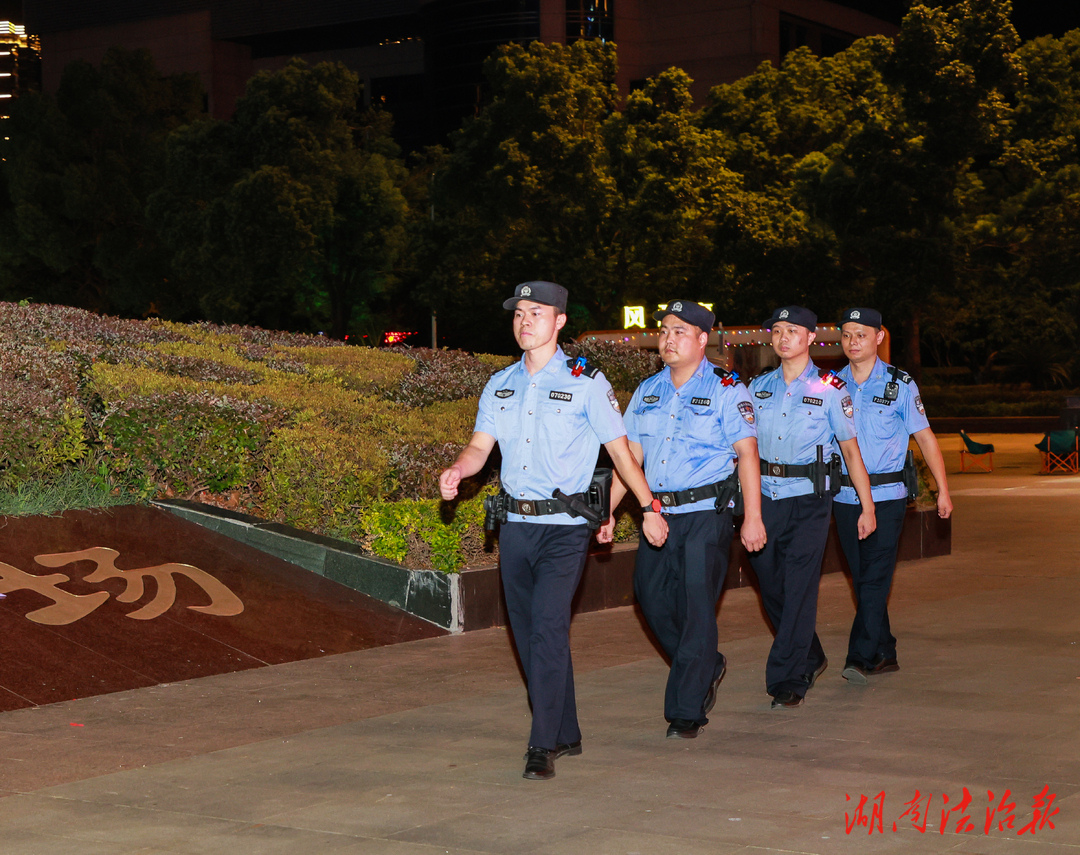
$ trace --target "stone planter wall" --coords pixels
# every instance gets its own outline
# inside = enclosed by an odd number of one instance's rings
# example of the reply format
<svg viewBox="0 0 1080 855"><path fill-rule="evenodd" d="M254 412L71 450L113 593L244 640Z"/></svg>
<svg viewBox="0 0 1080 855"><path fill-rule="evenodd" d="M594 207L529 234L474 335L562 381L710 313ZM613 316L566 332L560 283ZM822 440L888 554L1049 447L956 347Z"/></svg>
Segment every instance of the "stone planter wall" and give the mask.
<svg viewBox="0 0 1080 855"><path fill-rule="evenodd" d="M363 554L356 545L212 506L178 500L162 500L154 504L187 519L456 632L506 625L506 616L497 567L470 569L451 576L436 571L411 569L386 560ZM573 602L575 614L632 605L636 544L597 545L587 558L582 582ZM899 562L951 553L951 521L938 519L936 512L909 509L898 553ZM757 584L747 555L736 535L732 540L725 589ZM833 521L823 563L823 573L847 571Z"/></svg>

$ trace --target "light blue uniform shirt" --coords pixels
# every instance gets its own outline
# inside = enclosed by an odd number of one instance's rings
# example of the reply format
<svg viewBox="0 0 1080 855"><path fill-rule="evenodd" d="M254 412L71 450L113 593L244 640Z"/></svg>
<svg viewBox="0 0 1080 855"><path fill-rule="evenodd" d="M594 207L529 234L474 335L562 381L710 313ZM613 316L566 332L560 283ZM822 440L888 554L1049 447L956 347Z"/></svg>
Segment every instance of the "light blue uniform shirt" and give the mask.
<svg viewBox="0 0 1080 855"><path fill-rule="evenodd" d="M498 441L502 457L500 476L503 488L515 499L550 499L556 487L570 495L588 490L596 464L600 445L626 435L616 396L603 374L573 376L561 346L548 363L534 375L529 375L524 359L493 375L482 393L474 430L492 436ZM508 521L568 525L584 525L584 518L562 513L535 517L509 513Z"/></svg>
<svg viewBox="0 0 1080 855"><path fill-rule="evenodd" d="M892 402L886 398L886 385L894 380L888 370L890 366L877 358L867 381L861 386L856 385L850 365L840 371L839 375L848 385L854 401L854 417L860 450L868 472L872 474L898 472L903 469L910 435L929 427L917 385L904 371L897 371L898 395ZM872 497L875 502L907 498L907 489L903 483L872 486ZM857 493L852 487L844 487L834 500L846 504L859 504Z"/></svg>
<svg viewBox="0 0 1080 855"><path fill-rule="evenodd" d="M805 465L817 461L817 445L823 446L823 458L827 461L833 452L839 453L838 442L854 438L856 434L852 413L852 402L848 391L822 379L812 359L802 374L789 385L785 384L782 366L757 377L750 383L751 398L756 408L759 452L760 458L770 463ZM815 493L811 479L800 477L777 477L762 475L762 495L775 499L795 497Z"/></svg>
<svg viewBox="0 0 1080 855"><path fill-rule="evenodd" d="M655 492L675 492L716 483L725 479L734 470L736 454L732 446L739 440L756 436L754 409L746 387L740 383L725 386L707 359L703 359L691 378L678 389L674 387L668 367L642 382L634 393L625 419L628 439L641 445L644 451L645 475L651 490ZM679 506L665 508L664 513L679 514L715 508L715 499L710 498Z"/></svg>

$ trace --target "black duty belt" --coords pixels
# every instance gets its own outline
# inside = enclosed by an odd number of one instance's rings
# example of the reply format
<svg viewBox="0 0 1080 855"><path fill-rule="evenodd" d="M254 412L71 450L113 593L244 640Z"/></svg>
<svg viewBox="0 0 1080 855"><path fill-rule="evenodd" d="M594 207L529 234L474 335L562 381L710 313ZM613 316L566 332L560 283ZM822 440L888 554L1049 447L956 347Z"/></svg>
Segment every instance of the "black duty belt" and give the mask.
<svg viewBox="0 0 1080 855"><path fill-rule="evenodd" d="M519 500L508 496L508 512L528 516L541 516L568 513L572 512L569 505L558 499L523 499ZM572 494L572 498L580 499L587 502L587 498L585 493Z"/></svg>
<svg viewBox="0 0 1080 855"><path fill-rule="evenodd" d="M799 477L812 478L812 464L794 464L772 463L762 460L760 462L761 474L767 476L785 478Z"/></svg>
<svg viewBox="0 0 1080 855"><path fill-rule="evenodd" d="M903 483L905 479L903 470L899 472L869 474L870 486L877 486L896 483ZM845 473L841 477L841 482L844 487L854 487L849 475Z"/></svg>
<svg viewBox="0 0 1080 855"><path fill-rule="evenodd" d="M722 488L723 482L716 484L711 484L676 492L653 492L652 495L659 500L664 507L675 507L707 499L719 497Z"/></svg>

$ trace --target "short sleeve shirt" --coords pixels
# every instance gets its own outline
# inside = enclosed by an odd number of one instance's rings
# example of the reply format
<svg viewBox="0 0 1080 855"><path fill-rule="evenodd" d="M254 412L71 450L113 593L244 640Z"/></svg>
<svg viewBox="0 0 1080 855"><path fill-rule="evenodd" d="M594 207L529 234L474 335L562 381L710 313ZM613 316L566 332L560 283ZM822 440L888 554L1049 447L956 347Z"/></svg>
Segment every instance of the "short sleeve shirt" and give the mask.
<svg viewBox="0 0 1080 855"><path fill-rule="evenodd" d="M850 365L840 371L839 376L846 382L854 403L854 418L860 450L868 472L872 474L900 472L903 468L911 434L929 427L917 385L907 373L897 370L897 380L893 380L889 365L877 358L867 380L860 386L856 385ZM908 491L902 482L871 487L874 502L906 498ZM844 487L834 500L846 504L859 504L858 496L853 487ZM888 395L887 385L896 382L896 397Z"/></svg>
<svg viewBox="0 0 1080 855"><path fill-rule="evenodd" d="M734 443L742 439L756 436L755 415L746 386L740 383L724 384L707 359L703 359L691 378L676 390L668 367L642 382L634 394L625 417L628 439L643 446L645 475L652 492L675 492L717 483L730 475L735 465ZM665 513L679 514L715 508L714 498L665 509Z"/></svg>
<svg viewBox="0 0 1080 855"><path fill-rule="evenodd" d="M502 459L500 476L503 488L515 499L550 499L556 487L568 494L581 493L588 489L601 445L626 434L615 393L603 374L574 376L562 348L557 348L556 353L543 368L531 376L526 368L524 359L493 375L482 393L474 430L494 437L499 445ZM584 518L556 513L539 517L509 514L509 521L570 525L586 524Z"/></svg>
<svg viewBox="0 0 1080 855"><path fill-rule="evenodd" d="M803 372L789 384L785 384L782 367L758 376L751 382L749 390L757 418L759 456L767 462L800 465L810 464L817 460L817 446L823 446L823 458L827 461L832 453L839 453L838 442L854 438L856 433L853 417L853 405L847 387L832 375L823 378L811 359ZM763 495L776 499L812 494L815 489L810 479L801 477L778 477L763 475L761 479Z"/></svg>

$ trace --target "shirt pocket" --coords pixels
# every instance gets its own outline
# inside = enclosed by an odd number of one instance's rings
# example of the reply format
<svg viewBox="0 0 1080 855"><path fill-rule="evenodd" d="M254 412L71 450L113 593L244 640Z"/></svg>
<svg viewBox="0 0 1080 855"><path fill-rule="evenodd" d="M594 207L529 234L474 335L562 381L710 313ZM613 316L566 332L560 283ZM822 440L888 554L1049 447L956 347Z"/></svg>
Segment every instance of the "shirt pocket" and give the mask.
<svg viewBox="0 0 1080 855"><path fill-rule="evenodd" d="M643 437L650 437L663 435L667 428L666 422L670 421L667 413L657 405L645 404L633 410L635 428L637 433Z"/></svg>
<svg viewBox="0 0 1080 855"><path fill-rule="evenodd" d="M691 405L685 408L681 418L683 435L689 440L706 444L712 442L717 437L718 414L715 408Z"/></svg>
<svg viewBox="0 0 1080 855"><path fill-rule="evenodd" d="M522 400L515 397L497 400L494 407L493 415L498 439L513 439L518 437L521 432L522 408Z"/></svg>

